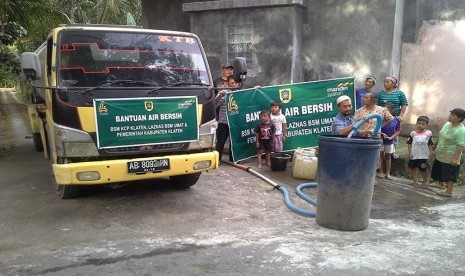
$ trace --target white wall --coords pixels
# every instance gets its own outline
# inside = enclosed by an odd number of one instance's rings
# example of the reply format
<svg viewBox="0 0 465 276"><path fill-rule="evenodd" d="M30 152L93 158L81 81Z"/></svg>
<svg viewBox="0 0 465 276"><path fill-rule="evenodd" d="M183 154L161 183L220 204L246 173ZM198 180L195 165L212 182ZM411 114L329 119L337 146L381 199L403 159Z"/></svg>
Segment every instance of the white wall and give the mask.
<svg viewBox="0 0 465 276"><path fill-rule="evenodd" d="M424 22L420 30L417 43L403 43L402 48L402 53L400 89L406 93L409 101L409 106L407 110L406 123L415 124L418 115L427 115L432 120L430 124L442 125L447 119L450 110L457 107L465 108L465 20L460 21L438 21Z"/></svg>

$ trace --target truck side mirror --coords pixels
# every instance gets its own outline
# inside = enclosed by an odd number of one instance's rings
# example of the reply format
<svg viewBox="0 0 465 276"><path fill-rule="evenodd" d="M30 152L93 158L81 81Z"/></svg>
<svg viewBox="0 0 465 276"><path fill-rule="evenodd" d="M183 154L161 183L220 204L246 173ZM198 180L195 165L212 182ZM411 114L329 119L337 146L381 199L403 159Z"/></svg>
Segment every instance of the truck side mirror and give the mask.
<svg viewBox="0 0 465 276"><path fill-rule="evenodd" d="M25 52L21 54L21 64L22 70L24 74L28 80L37 80L41 79L41 75L42 75L38 54L37 54L33 52Z"/></svg>
<svg viewBox="0 0 465 276"><path fill-rule="evenodd" d="M239 83L243 83L245 81L247 74L247 68L246 59L243 57L237 57L234 59L234 63L233 76L234 80Z"/></svg>

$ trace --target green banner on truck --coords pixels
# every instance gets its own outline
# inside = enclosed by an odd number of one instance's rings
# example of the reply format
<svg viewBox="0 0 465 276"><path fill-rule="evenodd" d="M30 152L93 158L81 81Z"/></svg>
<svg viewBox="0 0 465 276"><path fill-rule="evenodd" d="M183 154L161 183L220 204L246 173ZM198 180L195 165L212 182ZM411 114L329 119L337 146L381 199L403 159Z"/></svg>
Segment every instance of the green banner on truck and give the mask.
<svg viewBox="0 0 465 276"><path fill-rule="evenodd" d="M94 100L94 105L96 122L98 146L100 148L135 146L187 142L198 140L198 131L197 98L194 96L190 97L175 97L124 99L98 99Z"/></svg>
<svg viewBox="0 0 465 276"><path fill-rule="evenodd" d="M345 95L349 96L354 104L354 78L350 77L285 85L271 86L258 89L247 89L228 93L226 99L227 115L232 145L233 158L235 162L257 155L254 127L260 123L259 114L261 110L270 110L270 103L276 101L280 102L282 107L282 113L287 119L287 136L284 145L284 151L290 151L300 147L313 147L318 145L318 135L331 134L331 125L333 118L339 113L336 103L337 96Z"/></svg>

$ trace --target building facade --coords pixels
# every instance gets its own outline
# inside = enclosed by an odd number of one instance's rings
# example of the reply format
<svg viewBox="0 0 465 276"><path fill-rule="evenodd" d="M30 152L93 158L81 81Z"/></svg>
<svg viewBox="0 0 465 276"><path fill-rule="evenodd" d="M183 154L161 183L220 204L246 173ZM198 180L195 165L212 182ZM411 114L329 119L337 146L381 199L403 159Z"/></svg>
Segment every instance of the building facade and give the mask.
<svg viewBox="0 0 465 276"><path fill-rule="evenodd" d="M213 74L220 73L220 65L239 56L246 57L248 69L247 86L284 84L350 76L356 77L357 86L361 86L365 77L371 74L378 79L376 90L383 90L383 78L391 74L400 79L400 89L406 93L409 100L409 107L407 111L407 122L414 123L418 115L426 114L439 124L448 114L448 110L455 107L465 108L465 103L458 82L465 72L464 66L465 58L462 50L465 43L465 2L461 0L281 0L159 1L143 0L143 24L145 28L178 30L196 33L202 40ZM448 97L441 96L447 91Z"/></svg>

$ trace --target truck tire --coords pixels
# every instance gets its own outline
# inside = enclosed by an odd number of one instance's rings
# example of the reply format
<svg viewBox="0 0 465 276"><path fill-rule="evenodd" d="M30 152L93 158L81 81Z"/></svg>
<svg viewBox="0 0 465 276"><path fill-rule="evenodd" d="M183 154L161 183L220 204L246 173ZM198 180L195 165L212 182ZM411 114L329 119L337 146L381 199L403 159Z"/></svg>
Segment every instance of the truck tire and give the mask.
<svg viewBox="0 0 465 276"><path fill-rule="evenodd" d="M71 199L79 197L80 191L80 187L77 185L56 185L55 183L55 189L58 196L62 199Z"/></svg>
<svg viewBox="0 0 465 276"><path fill-rule="evenodd" d="M41 138L40 133L33 133L33 139L34 147L37 152L43 152L44 150L43 144Z"/></svg>
<svg viewBox="0 0 465 276"><path fill-rule="evenodd" d="M64 199L70 199L79 197L80 191L80 186L76 185L60 185L56 183L55 177L53 173L53 169L52 168L51 178L52 184L59 198Z"/></svg>
<svg viewBox="0 0 465 276"><path fill-rule="evenodd" d="M190 174L175 176L170 176L170 180L175 187L185 189L190 187L197 183L201 174L200 172L198 173Z"/></svg>
<svg viewBox="0 0 465 276"><path fill-rule="evenodd" d="M76 198L79 196L80 192L80 186L76 185L60 185L56 182L52 166L53 164L52 158L50 158L51 174L51 181L57 195L62 199L69 199Z"/></svg>

